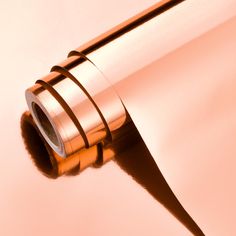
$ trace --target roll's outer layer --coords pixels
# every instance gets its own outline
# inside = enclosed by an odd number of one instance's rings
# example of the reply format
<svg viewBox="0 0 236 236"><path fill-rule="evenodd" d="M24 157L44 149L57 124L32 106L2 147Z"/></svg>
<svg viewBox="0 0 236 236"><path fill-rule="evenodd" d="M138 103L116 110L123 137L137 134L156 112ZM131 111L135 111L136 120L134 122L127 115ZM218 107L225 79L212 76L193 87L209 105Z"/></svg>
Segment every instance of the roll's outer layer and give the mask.
<svg viewBox="0 0 236 236"><path fill-rule="evenodd" d="M236 217L235 211L236 207L235 201L236 197L235 182L236 178L235 165L236 150L235 146L236 128L236 78L235 64L236 58L236 17L229 21L137 72L116 84L115 87L157 164L160 168L167 181L180 201L200 226L206 235L234 235L236 231L234 221Z"/></svg>
<svg viewBox="0 0 236 236"><path fill-rule="evenodd" d="M235 212L236 207L235 203L236 193L234 186L236 177L234 170L235 163L234 158L236 151L233 143L229 143L225 140L233 140L236 134L235 113L236 89L235 74L236 48L236 17L236 2L218 0L213 2L204 0L188 0L179 3L151 19L110 39L105 35L90 43L77 49L89 59L98 69L102 71L116 90L137 127L146 144L164 175L181 202L202 228L206 235L224 235L228 233L234 235L235 229L233 221L236 217Z"/></svg>

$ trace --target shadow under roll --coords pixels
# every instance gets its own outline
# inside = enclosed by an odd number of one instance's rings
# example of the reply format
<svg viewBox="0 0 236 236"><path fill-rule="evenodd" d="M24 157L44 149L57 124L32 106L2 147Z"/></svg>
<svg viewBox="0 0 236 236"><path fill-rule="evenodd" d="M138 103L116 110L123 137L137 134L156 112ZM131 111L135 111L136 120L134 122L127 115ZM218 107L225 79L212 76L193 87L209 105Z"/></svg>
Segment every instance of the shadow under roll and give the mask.
<svg viewBox="0 0 236 236"><path fill-rule="evenodd" d="M204 235L200 228L180 203L172 191L155 162L132 121L130 121L123 127L112 134L114 141L110 143L103 142L98 144L93 147L74 154L70 157L66 158L59 157L51 148L40 133L29 112L24 112L21 118L21 127L22 135L26 149L29 153L31 158L37 169L47 177L55 179L61 175L72 176L78 175L81 171L90 166L95 167L100 167L108 161L113 159L119 166L139 184L144 188L191 232L195 235Z"/></svg>

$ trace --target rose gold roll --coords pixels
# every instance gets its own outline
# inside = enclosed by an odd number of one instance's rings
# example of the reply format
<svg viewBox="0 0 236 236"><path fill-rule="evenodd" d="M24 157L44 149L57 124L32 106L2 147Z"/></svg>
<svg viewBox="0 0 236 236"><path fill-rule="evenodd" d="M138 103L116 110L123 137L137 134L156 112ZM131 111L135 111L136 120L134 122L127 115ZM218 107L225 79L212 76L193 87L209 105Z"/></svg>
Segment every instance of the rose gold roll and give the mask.
<svg viewBox="0 0 236 236"><path fill-rule="evenodd" d="M45 77L36 81L35 85L26 91L26 99L30 110L36 123L46 140L56 153L60 156L66 157L84 148L88 148L104 140L112 142L112 132L120 128L125 123L127 118L125 109L119 97L99 70L89 61L80 56L72 56L57 66L52 67L52 72Z"/></svg>
<svg viewBox="0 0 236 236"><path fill-rule="evenodd" d="M235 193L230 186L235 184L231 175L235 178L234 172L225 171L224 176L218 167L224 164L221 158L215 159L211 156L203 156L197 151L186 157L185 153L195 140L190 134L195 124L201 126L195 121L203 119L207 94L217 97L216 87L221 88L223 77L227 83L229 94L234 98L230 85L235 88L235 59L236 41L234 32L236 27L236 0L217 0L213 1L203 0L163 0L150 8L75 50L71 52L65 61L53 67L50 74L37 82L34 86L26 91L26 98L32 115L44 137L57 154L64 157L69 157L78 152L104 143L108 146L114 142L114 133L128 123L129 114L157 164L180 201L203 228L207 235L224 235L228 228L233 229L233 224L229 224L225 220L228 214L236 215L228 203L227 212L222 204L222 196L215 195L211 190L211 186L216 193L224 193L224 177L229 184L227 188L227 198L233 202ZM216 212L222 213L223 225L220 218L215 217ZM185 135L185 140L178 139L182 131ZM114 150L109 149L110 153L108 160L114 155ZM227 118L233 124L233 119L230 114ZM209 167L213 163L218 172ZM210 147L206 141L205 151ZM208 100L210 104L214 109L214 103ZM236 163L226 158L228 163ZM222 105L222 110L226 107Z"/></svg>
<svg viewBox="0 0 236 236"><path fill-rule="evenodd" d="M42 133L54 150L61 156L67 156L85 147L87 148L105 139L112 141L111 132L119 128L125 123L126 117L126 112L119 95L115 92L116 84L124 80L129 76L155 61L172 50L207 31L218 24L231 17L235 12L235 3L231 0L226 2L221 0L214 1L214 4L204 0L197 1L189 0L184 1L180 0L174 1L164 0L143 12L79 48L69 54L69 58L63 62L52 68L53 72L44 78L36 82L41 85L42 93L47 95L47 99L44 95L44 100L37 98L42 97L41 92L36 92L37 85L26 92L27 101L30 109L36 122L39 126ZM44 112L48 122L48 127L41 127L46 124L41 122L37 114L40 109L33 109L38 106ZM46 131L50 125L53 136ZM219 9L223 10L228 14L220 14ZM146 79L140 74L140 78Z"/></svg>

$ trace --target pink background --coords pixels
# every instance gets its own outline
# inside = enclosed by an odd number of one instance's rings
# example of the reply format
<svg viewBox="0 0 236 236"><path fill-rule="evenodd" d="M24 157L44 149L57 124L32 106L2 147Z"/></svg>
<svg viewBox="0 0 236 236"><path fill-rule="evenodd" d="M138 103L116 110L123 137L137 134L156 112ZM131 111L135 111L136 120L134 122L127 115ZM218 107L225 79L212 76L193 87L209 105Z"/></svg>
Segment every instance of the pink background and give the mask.
<svg viewBox="0 0 236 236"><path fill-rule="evenodd" d="M149 0L129 1L125 0L115 1L102 0L95 2L83 0L53 1L35 1L27 0L21 1L11 0L0 3L1 52L0 119L0 128L1 132L0 141L1 161L0 184L0 235L17 235L21 236L40 235L70 235L148 235L191 235L174 217L129 176L112 161L99 170L88 169L79 176L68 178L64 177L57 180L50 180L41 175L33 165L24 147L20 133L20 118L23 111L27 109L24 97L24 90L33 84L35 80L49 72L51 66L64 59L69 51L156 2ZM216 155L216 149L222 151L220 146L224 147L225 155L232 160L235 156L234 138L235 134L235 122L232 121L228 128L229 121L224 117L208 126L209 121L205 118L200 129L189 128L198 138L196 143L189 143L188 152L203 155ZM236 100L233 92L228 102L227 91L230 87L227 83L223 92L219 86L220 97L225 98L226 106L222 104L221 109L215 109L215 115L219 117L225 107L235 117L235 104L231 99ZM223 131L227 139L217 139L211 130ZM179 146L178 156L185 151L185 146ZM208 140L211 149L203 146ZM174 155L175 148L168 152ZM204 135L209 126L208 136ZM234 235L232 231L225 235ZM204 138L205 142L200 138L201 134Z"/></svg>

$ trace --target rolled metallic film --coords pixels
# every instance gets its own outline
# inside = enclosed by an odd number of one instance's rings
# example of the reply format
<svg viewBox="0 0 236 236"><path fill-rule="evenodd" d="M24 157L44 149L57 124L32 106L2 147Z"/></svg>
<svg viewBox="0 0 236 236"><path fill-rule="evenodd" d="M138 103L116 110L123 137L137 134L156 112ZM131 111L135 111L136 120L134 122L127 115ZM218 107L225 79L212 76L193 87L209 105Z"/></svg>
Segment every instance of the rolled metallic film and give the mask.
<svg viewBox="0 0 236 236"><path fill-rule="evenodd" d="M111 85L114 85L158 59L170 51L180 46L232 16L234 7L233 1L217 1L213 3L203 0L198 1L188 0L182 0L176 1L164 0L99 37L85 45L70 53L68 59L54 67L49 75L37 81L36 85L26 91L26 100L34 119L43 135L51 147L61 156L65 157L74 153L83 148L88 148L105 139L112 141L111 132L125 124L126 112L121 100ZM218 9L233 9L224 14L220 14ZM47 118L47 124L40 118L43 112Z"/></svg>
<svg viewBox="0 0 236 236"><path fill-rule="evenodd" d="M42 134L48 143L59 156L69 157L82 150L96 147L100 142L112 143L114 133L127 123L128 112L152 155L170 185L180 201L203 228L204 232L214 233L219 232L223 233L227 231L227 226L218 226L211 227L210 219L214 218L214 211L210 211L207 204L202 203L205 207L199 207L199 196L196 191L209 198L214 207L226 217L227 213L221 206L221 200L211 192L212 182L206 176L204 165L207 161L214 164L216 160L212 157L192 156L188 158L180 150L183 145L178 138L178 133L188 128L189 123L193 121L193 117L199 117L194 111L201 113L200 104L204 103L198 95L207 92L212 92L215 86L220 86L220 77L233 82L235 66L235 35L230 34L235 28L235 19L228 20L236 15L236 5L235 0L218 0L214 1L200 0L171 1L166 0L158 3L152 7L70 53L68 58L63 62L53 67L50 74L36 82L34 86L27 90L26 97L30 110L35 121ZM171 159L171 150L179 155L177 159ZM220 175L211 173L220 184ZM191 195L189 190L192 186L196 187ZM219 67L216 74L215 66ZM223 184L220 191L224 192Z"/></svg>
<svg viewBox="0 0 236 236"><path fill-rule="evenodd" d="M29 108L37 125L50 146L61 156L66 157L82 149L91 147L104 140L112 141L112 137L111 132L121 127L126 122L126 111L120 99L101 73L91 62L79 56L73 56L68 58L65 62L61 63L64 67L58 66L54 66L51 73L42 79L37 81L36 85L26 91L26 97ZM71 74L67 68L75 67L78 74L76 77ZM39 111L45 115L48 125L40 119ZM50 135L47 127L51 127L51 130L54 135Z"/></svg>

